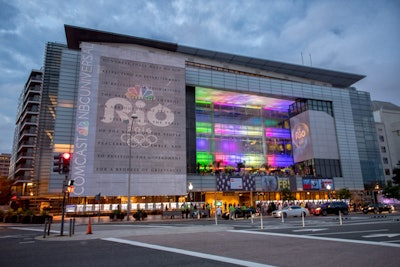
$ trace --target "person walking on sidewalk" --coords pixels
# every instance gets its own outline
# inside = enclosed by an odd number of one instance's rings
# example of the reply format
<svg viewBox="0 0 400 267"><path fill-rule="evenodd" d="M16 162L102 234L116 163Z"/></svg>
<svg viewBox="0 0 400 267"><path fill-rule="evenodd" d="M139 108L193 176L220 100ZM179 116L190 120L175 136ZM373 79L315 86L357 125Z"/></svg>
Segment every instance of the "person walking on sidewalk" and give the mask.
<svg viewBox="0 0 400 267"><path fill-rule="evenodd" d="M231 220L235 220L235 208L232 204L230 207L229 205L229 212L230 218Z"/></svg>

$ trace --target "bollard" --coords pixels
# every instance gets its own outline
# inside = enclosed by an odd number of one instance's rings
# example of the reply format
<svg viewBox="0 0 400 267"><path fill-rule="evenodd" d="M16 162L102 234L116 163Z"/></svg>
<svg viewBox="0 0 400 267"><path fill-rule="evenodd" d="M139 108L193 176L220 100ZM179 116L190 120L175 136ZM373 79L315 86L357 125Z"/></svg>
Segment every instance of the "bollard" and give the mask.
<svg viewBox="0 0 400 267"><path fill-rule="evenodd" d="M284 223L284 219L283 212L281 212L281 219L282 223Z"/></svg>
<svg viewBox="0 0 400 267"><path fill-rule="evenodd" d="M305 227L305 217L303 211L302 214L302 226Z"/></svg>
<svg viewBox="0 0 400 267"><path fill-rule="evenodd" d="M73 224L72 233L74 236L75 228L75 218L73 218Z"/></svg>
<svg viewBox="0 0 400 267"><path fill-rule="evenodd" d="M50 218L48 218L48 227L47 236L51 235L50 234L50 230L52 222L52 219Z"/></svg>
<svg viewBox="0 0 400 267"><path fill-rule="evenodd" d="M254 224L253 217L252 211L251 213L250 211L251 223L252 224Z"/></svg>
<svg viewBox="0 0 400 267"><path fill-rule="evenodd" d="M263 217L261 213L260 216L261 229L263 229Z"/></svg>
<svg viewBox="0 0 400 267"><path fill-rule="evenodd" d="M45 220L44 229L43 238L47 237L46 236L47 224L47 217Z"/></svg>
<svg viewBox="0 0 400 267"><path fill-rule="evenodd" d="M340 210L339 212L339 217L340 225L342 225L342 218Z"/></svg>
<svg viewBox="0 0 400 267"><path fill-rule="evenodd" d="M69 226L69 235L71 238L72 234L72 219L70 219Z"/></svg>

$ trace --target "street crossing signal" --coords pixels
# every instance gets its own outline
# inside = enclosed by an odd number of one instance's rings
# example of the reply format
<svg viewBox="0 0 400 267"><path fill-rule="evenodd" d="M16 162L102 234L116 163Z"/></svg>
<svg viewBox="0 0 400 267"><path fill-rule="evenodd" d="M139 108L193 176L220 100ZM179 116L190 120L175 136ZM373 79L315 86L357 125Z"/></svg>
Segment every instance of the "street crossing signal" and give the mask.
<svg viewBox="0 0 400 267"><path fill-rule="evenodd" d="M65 153L54 155L53 166L53 172L56 172L60 174L69 173L70 169L70 161L72 157L72 154L67 152Z"/></svg>
<svg viewBox="0 0 400 267"><path fill-rule="evenodd" d="M69 173L70 169L70 162L72 155L69 153L64 153L61 155L62 165L62 173Z"/></svg>
<svg viewBox="0 0 400 267"><path fill-rule="evenodd" d="M53 166L53 172L61 173L62 171L62 165L61 154L57 154L59 155L54 155Z"/></svg>

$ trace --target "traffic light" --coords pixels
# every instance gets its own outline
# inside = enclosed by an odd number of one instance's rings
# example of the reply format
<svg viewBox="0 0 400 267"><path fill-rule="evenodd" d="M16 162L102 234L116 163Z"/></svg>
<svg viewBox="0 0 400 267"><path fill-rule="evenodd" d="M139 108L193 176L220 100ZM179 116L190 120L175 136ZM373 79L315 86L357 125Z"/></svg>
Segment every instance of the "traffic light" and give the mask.
<svg viewBox="0 0 400 267"><path fill-rule="evenodd" d="M53 172L62 173L62 165L61 154L56 154L58 155L54 155L53 166Z"/></svg>
<svg viewBox="0 0 400 267"><path fill-rule="evenodd" d="M70 162L72 155L69 153L64 153L61 155L62 167L62 173L69 173L70 169Z"/></svg>

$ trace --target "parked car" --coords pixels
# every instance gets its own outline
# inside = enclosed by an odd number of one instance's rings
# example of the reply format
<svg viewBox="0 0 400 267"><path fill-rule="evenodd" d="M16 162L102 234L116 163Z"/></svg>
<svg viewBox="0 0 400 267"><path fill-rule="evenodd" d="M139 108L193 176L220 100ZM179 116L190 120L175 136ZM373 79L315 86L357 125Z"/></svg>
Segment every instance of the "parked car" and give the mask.
<svg viewBox="0 0 400 267"><path fill-rule="evenodd" d="M307 213L307 210L301 206L291 205L292 206L287 206L279 210L276 210L272 212L272 216L276 218L279 218L283 216L285 218L289 216L292 217L303 216L305 217Z"/></svg>
<svg viewBox="0 0 400 267"><path fill-rule="evenodd" d="M329 202L322 204L314 210L313 214L317 216L318 216L320 215L325 216L329 214L334 214L339 215L339 211L340 212L344 215L348 215L349 211L349 209L348 204L342 201L332 201L334 202Z"/></svg>
<svg viewBox="0 0 400 267"><path fill-rule="evenodd" d="M243 217L247 219L251 217L251 215L257 215L258 211L253 207L250 207L246 209L244 213L243 212L241 208L235 208L235 210L234 214L235 218L241 218ZM222 213L222 218L225 219L229 219L230 214L228 213L230 212L226 212Z"/></svg>
<svg viewBox="0 0 400 267"><path fill-rule="evenodd" d="M242 217L247 218L251 217L252 214L256 214L256 209L252 207L249 207L248 209L247 207L244 213L241 208L236 208L235 211L235 218L239 218Z"/></svg>
<svg viewBox="0 0 400 267"><path fill-rule="evenodd" d="M376 203L374 204L370 204L366 206L364 206L362 210L364 214L366 214L370 212L372 212L376 214L379 213L383 213L381 212L386 211L390 213L392 212L392 207L389 205L381 203Z"/></svg>

